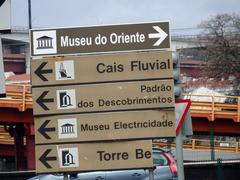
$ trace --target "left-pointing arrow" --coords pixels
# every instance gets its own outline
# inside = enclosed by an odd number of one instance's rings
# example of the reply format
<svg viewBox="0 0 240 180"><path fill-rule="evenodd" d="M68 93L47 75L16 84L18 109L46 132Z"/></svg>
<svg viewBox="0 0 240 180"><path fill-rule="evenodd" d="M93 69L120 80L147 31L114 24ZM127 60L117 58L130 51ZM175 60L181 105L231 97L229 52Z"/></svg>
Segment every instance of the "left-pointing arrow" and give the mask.
<svg viewBox="0 0 240 180"><path fill-rule="evenodd" d="M53 150L51 149L47 149L41 156L39 159L42 164L47 168L52 168L48 162L49 161L55 161L58 159L54 156L48 156L48 154Z"/></svg>
<svg viewBox="0 0 240 180"><path fill-rule="evenodd" d="M49 91L44 91L36 101L36 103L40 105L44 110L49 110L49 108L44 104L47 103L54 102L54 99L52 98L48 98L48 99L44 97L48 94Z"/></svg>
<svg viewBox="0 0 240 180"><path fill-rule="evenodd" d="M46 120L40 127L38 130L38 131L41 135L47 139L51 139L51 137L45 132L52 132L56 131L56 128L52 127L47 127L48 123L49 125L50 120Z"/></svg>
<svg viewBox="0 0 240 180"><path fill-rule="evenodd" d="M42 75L45 74L49 74L53 72L53 70L51 69L42 69L45 67L47 63L48 62L42 62L38 68L36 69L34 73L41 79L44 81L48 81L48 79L44 76Z"/></svg>
<svg viewBox="0 0 240 180"><path fill-rule="evenodd" d="M158 38L158 39L154 44L153 46L158 46L165 40L168 35L167 33L162 30L159 26L153 26L153 27L157 32L158 33L154 33L148 34L149 39L150 38Z"/></svg>

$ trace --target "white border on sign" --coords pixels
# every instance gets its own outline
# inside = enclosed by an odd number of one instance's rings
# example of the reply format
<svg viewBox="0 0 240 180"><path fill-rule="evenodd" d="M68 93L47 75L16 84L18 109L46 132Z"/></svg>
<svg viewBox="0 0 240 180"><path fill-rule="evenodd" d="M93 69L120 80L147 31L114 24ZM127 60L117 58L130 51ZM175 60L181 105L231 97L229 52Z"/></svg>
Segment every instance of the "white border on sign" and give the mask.
<svg viewBox="0 0 240 180"><path fill-rule="evenodd" d="M45 31L34 31L32 35L33 37L33 41L32 39L33 45L33 54L39 55L46 54L46 53L49 54L56 54L57 52L57 45L56 34L56 30L47 30ZM39 40L38 39L42 37L47 37L52 39L51 41L52 43L50 48L39 48L39 42L38 44ZM40 44L42 45L43 44L44 46L44 43Z"/></svg>

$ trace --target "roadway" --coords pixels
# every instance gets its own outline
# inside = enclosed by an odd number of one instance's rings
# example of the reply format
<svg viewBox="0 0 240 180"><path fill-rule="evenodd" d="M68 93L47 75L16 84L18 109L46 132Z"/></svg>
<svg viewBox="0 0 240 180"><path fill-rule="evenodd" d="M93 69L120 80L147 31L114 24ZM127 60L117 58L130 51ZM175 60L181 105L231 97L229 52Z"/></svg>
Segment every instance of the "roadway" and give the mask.
<svg viewBox="0 0 240 180"><path fill-rule="evenodd" d="M183 152L183 159L185 162L194 161L211 161L211 150L196 150L184 149ZM214 150L215 158L215 160L219 159L226 160L240 160L240 153L228 152ZM173 152L174 156L175 154L175 149Z"/></svg>

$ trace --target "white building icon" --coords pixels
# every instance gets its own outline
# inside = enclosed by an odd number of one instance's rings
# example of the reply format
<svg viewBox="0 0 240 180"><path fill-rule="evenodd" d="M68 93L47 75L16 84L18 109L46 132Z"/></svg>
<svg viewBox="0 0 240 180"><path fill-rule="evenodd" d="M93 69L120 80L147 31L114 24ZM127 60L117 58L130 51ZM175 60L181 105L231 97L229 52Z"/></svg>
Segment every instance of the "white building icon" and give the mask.
<svg viewBox="0 0 240 180"><path fill-rule="evenodd" d="M40 37L36 39L37 41L37 49L49 49L53 48L53 41L52 43L53 39L53 38L47 36L44 36Z"/></svg>

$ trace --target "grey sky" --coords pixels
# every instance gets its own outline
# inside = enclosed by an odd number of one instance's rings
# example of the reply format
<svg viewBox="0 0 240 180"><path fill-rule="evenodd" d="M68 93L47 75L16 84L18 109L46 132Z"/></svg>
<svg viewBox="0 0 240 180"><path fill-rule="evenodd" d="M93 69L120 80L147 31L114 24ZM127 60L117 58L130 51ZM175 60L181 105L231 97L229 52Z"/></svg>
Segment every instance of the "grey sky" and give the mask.
<svg viewBox="0 0 240 180"><path fill-rule="evenodd" d="M32 24L34 28L39 27L53 27L76 26L101 25L108 24L130 23L134 23L154 21L170 21L170 25L172 29L176 29L180 32L182 28L195 28L201 21L219 13L235 13L240 14L240 0L32 0ZM12 26L28 26L27 1L29 0L12 0Z"/></svg>

